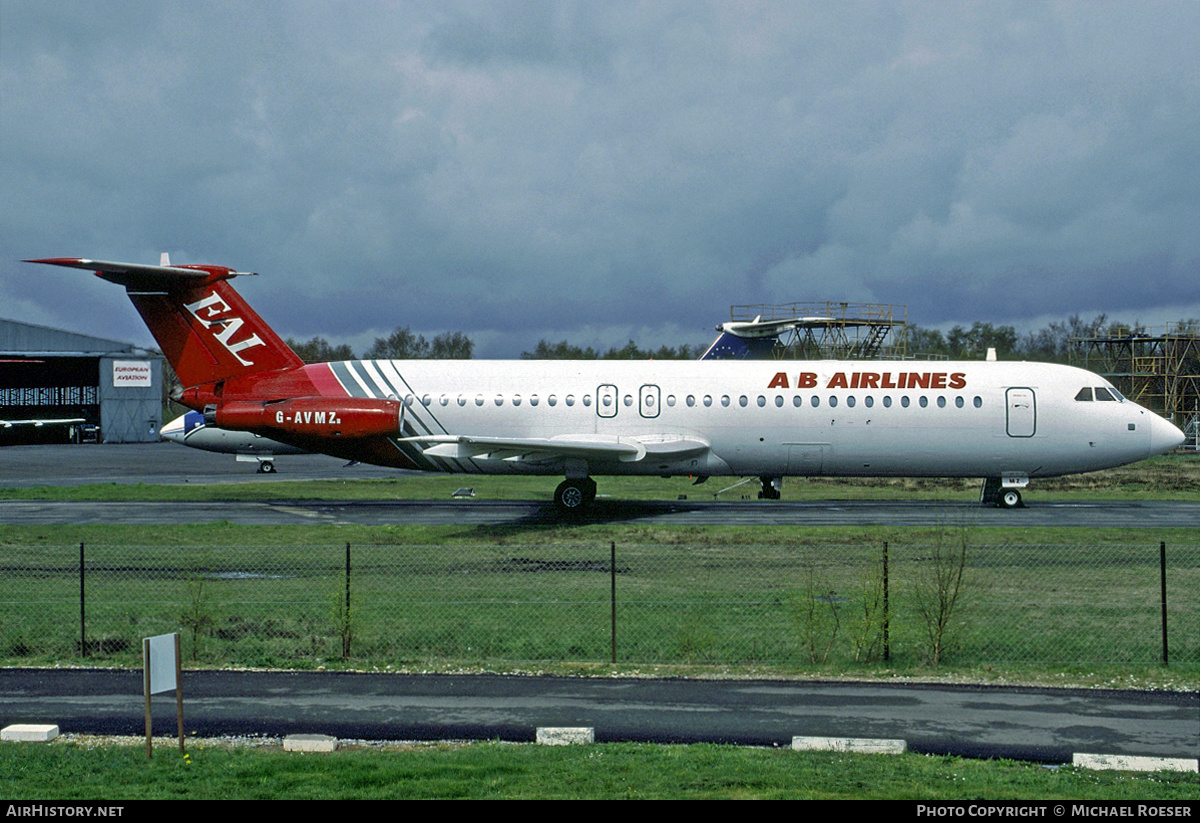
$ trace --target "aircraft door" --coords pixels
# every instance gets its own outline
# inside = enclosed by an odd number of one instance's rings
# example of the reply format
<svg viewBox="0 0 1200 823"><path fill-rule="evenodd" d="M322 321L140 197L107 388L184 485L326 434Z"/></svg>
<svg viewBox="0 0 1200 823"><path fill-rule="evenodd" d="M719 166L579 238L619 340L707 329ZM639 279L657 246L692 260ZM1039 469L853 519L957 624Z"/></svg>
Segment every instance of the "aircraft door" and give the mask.
<svg viewBox="0 0 1200 823"><path fill-rule="evenodd" d="M597 387L597 399L596 408L598 416L605 418L612 418L617 414L618 408L618 393L615 385L607 384L603 384Z"/></svg>
<svg viewBox="0 0 1200 823"><path fill-rule="evenodd" d="M1007 434L1011 437L1033 437L1036 431L1036 404L1034 391L1029 388L1009 388L1006 392L1006 416Z"/></svg>
<svg viewBox="0 0 1200 823"><path fill-rule="evenodd" d="M643 418L655 418L659 415L660 397L660 388L656 385L648 384L641 386L639 393L639 412Z"/></svg>

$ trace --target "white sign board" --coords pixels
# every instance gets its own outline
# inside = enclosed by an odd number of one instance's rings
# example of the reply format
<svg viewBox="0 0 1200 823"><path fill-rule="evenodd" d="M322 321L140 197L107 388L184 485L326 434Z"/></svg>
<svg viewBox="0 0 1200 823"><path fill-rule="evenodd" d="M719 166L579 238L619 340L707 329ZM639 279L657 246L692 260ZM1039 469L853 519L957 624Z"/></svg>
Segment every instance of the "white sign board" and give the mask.
<svg viewBox="0 0 1200 823"><path fill-rule="evenodd" d="M113 360L113 387L152 387L152 370L150 361L133 361Z"/></svg>
<svg viewBox="0 0 1200 823"><path fill-rule="evenodd" d="M167 634L146 639L149 649L149 660L145 662L149 672L149 694L155 694L177 690L176 673L177 667L175 657L175 634Z"/></svg>

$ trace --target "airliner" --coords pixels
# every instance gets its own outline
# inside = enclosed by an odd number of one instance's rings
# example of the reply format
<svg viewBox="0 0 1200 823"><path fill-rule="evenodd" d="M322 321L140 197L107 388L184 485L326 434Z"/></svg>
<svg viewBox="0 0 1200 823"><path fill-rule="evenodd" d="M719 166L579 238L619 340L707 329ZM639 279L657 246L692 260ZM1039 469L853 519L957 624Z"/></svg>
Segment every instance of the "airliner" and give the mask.
<svg viewBox="0 0 1200 823"><path fill-rule="evenodd" d="M228 430L206 425L203 413L191 410L160 427L160 434L164 439L193 448L220 453L233 453L238 462L255 462L259 473L272 473L276 471L274 458L278 455L304 454L303 450L252 432Z"/></svg>
<svg viewBox="0 0 1200 823"><path fill-rule="evenodd" d="M357 360L305 365L237 293L230 281L247 273L216 265L172 265L165 255L157 266L63 257L25 261L87 270L124 288L182 381L177 400L220 428L258 434L297 448L379 465L436 472L563 476L553 497L560 512L581 514L596 498L596 476L625 475L690 476L700 483L713 476L758 477L764 498L779 498L784 476L904 476L984 478L980 501L1011 509L1022 506L1021 492L1032 479L1087 472L1129 463L1171 450L1185 440L1181 429L1121 395L1107 380L1082 369L1054 364L994 361L433 361Z"/></svg>
<svg viewBox="0 0 1200 823"><path fill-rule="evenodd" d="M307 453L302 450L250 432L231 431L206 424L203 413L192 410L161 426L160 433L162 438L181 445L211 452L233 454L238 462L255 462L259 473L275 473L275 456ZM721 323L716 328L720 334L698 359L766 359L771 357L781 334L796 329L823 325L834 318L803 318L783 320L763 320L759 316L753 320Z"/></svg>

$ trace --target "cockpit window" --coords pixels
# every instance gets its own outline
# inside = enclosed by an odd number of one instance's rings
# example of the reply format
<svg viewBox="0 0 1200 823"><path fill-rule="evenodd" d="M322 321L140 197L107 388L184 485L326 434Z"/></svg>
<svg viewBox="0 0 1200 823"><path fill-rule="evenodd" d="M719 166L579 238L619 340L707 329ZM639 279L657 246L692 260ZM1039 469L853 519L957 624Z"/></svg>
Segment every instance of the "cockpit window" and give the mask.
<svg viewBox="0 0 1200 823"><path fill-rule="evenodd" d="M1091 387L1084 387L1078 392L1074 399L1077 401L1093 401L1093 391Z"/></svg>
<svg viewBox="0 0 1200 823"><path fill-rule="evenodd" d="M1116 399L1110 391L1103 387L1095 387L1095 399L1098 401L1115 401Z"/></svg>

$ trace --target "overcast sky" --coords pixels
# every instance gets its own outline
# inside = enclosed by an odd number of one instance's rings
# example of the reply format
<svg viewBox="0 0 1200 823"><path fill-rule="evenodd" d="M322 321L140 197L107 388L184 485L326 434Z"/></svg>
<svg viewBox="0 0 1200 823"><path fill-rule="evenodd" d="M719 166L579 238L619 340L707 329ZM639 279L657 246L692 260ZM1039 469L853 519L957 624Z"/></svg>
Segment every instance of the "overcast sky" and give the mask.
<svg viewBox="0 0 1200 823"><path fill-rule="evenodd" d="M732 304L849 301L907 305L909 321L934 328L980 320L1027 329L1080 312L1156 324L1200 314L1200 2L1172 2L696 2L547 1L387 2L96 2L0 0L0 317L153 345L121 289L79 272L21 264L22 257L74 256L153 263L167 250L175 263L214 263L262 273L234 284L281 335L349 343L359 352L400 324L425 333L464 330L484 357L517 356L544 338L590 345L706 343Z"/></svg>

